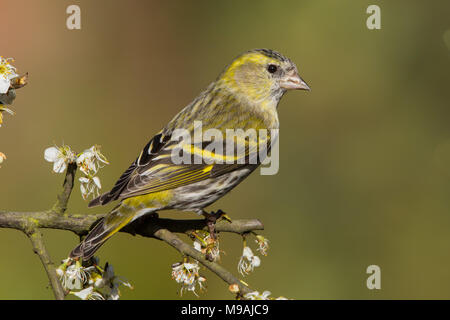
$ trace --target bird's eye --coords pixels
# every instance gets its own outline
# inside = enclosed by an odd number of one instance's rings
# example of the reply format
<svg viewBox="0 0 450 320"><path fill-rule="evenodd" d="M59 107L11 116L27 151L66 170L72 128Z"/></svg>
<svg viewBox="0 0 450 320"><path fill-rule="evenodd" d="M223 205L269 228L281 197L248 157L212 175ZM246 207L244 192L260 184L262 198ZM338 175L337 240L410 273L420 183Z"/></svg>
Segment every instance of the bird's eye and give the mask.
<svg viewBox="0 0 450 320"><path fill-rule="evenodd" d="M277 70L277 66L273 64L269 64L267 69L269 73L275 73Z"/></svg>

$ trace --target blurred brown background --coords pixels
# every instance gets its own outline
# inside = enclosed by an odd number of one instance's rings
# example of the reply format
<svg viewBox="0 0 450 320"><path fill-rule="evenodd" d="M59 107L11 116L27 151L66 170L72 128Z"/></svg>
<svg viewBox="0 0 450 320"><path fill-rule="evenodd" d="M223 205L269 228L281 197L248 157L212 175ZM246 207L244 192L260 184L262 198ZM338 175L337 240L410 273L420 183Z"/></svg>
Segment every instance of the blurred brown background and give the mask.
<svg viewBox="0 0 450 320"><path fill-rule="evenodd" d="M0 170L0 208L6 210L39 210L51 207L64 177L51 172L51 165L43 159L45 147L65 143L78 151L98 143L112 164L100 171L104 190L110 188L151 137L202 90L238 54L251 48L266 47L278 50L296 62L302 76L312 88L312 92L290 92L281 101L280 172L274 176L254 175L211 208L221 208L235 218L261 218L272 245L268 257L262 257L262 266L244 280L254 288L297 299L450 298L450 71L450 3L446 1L241 1L156 1L56 0L24 1L0 0L3 26L0 30L0 55L15 58L19 72L30 72L30 85L20 90L13 106L17 116L6 115L1 132L0 150L9 157ZM111 261L117 273L129 279L135 286L135 290L122 289L124 299L177 299L178 286L170 277L170 265L180 260L180 255L173 249L155 240L118 233L99 252L102 262ZM49 299L53 296L39 259L32 253L29 240L17 230L0 229L0 299ZM78 241L76 236L65 231L44 230L48 246L54 261L62 260ZM241 248L240 237L225 234L222 238L223 264L235 274ZM225 285L209 272L204 271L209 283L206 299L232 298ZM382 274L382 290L369 291L366 287L366 267L372 264L380 265ZM66 27L66 7L72 4L81 6L82 30L69 31ZM373 31L366 29L366 8L371 4L380 4L382 29ZM111 208L87 209L77 185L68 210L81 213L100 212ZM163 213L170 217L196 217L188 214ZM196 298L189 293L182 298Z"/></svg>

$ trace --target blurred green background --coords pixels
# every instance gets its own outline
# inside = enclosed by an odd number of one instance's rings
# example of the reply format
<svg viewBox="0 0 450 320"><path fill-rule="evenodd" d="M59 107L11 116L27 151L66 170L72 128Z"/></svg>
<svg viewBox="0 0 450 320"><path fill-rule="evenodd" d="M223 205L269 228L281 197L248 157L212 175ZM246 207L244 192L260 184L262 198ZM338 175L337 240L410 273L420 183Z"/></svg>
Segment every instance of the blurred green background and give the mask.
<svg viewBox="0 0 450 320"><path fill-rule="evenodd" d="M224 209L233 218L258 218L263 221L271 246L268 257L262 257L262 266L245 279L254 288L296 299L450 298L450 1L225 1L157 1L55 0L25 1L1 0L0 55L15 58L19 72L30 72L30 85L20 90L13 106L17 116L6 115L1 131L0 149L8 158L0 170L0 209L23 211L48 209L53 203L64 176L55 174L43 157L44 149L54 144L67 144L79 151L98 143L112 164L100 171L104 190L110 188L151 137L218 75L222 68L243 51L260 47L276 49L292 59L298 66L302 76L312 88L312 92L290 92L280 102L280 172L273 177L254 174L211 209ZM135 290L122 289L124 299L178 299L178 285L170 278L171 264L180 260L180 254L165 244L155 240L118 233L99 250L100 259L113 264L117 273L129 279L135 285ZM38 257L33 254L28 240L20 231L1 229L0 234L0 299L51 299L53 295ZM78 242L77 236L65 231L43 230L52 258L56 261L63 259ZM222 235L223 265L235 273L241 249L241 239L233 235ZM233 298L222 281L205 269L209 291L201 299L222 299ZM69 31L66 27L66 7L72 4L81 6L82 30ZM104 212L112 207L87 209L77 185L70 202L69 211L79 213ZM381 290L368 290L366 286L366 267L372 264L381 266ZM366 9L371 3L381 6L382 30L368 30ZM169 212L161 216L186 218L194 215ZM181 298L196 298L189 293Z"/></svg>

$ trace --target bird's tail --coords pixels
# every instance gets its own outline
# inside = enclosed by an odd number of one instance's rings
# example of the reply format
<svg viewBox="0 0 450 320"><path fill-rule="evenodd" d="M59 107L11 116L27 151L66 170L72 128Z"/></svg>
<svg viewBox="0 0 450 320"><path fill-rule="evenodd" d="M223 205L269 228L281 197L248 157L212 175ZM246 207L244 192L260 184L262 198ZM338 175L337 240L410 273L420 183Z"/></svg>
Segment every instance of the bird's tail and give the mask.
<svg viewBox="0 0 450 320"><path fill-rule="evenodd" d="M105 217L100 220L81 243L75 248L74 248L70 254L70 258L81 258L85 261L91 258L104 242L135 218L136 214L136 209L124 205L120 205L115 208Z"/></svg>

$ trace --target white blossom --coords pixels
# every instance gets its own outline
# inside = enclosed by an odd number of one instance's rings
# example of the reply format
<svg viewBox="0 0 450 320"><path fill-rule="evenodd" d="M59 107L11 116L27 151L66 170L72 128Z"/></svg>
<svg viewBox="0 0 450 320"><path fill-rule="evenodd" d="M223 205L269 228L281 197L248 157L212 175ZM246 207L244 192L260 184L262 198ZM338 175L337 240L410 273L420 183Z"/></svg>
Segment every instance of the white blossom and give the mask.
<svg viewBox="0 0 450 320"><path fill-rule="evenodd" d="M114 300L118 300L120 296L119 286L125 286L133 289L132 285L120 277L115 275L112 265L107 263L106 264L104 269L98 266L99 259L93 256L92 260L88 260L93 263L89 266L83 267L80 262L80 261L69 258L63 261L62 265L57 268L56 271L60 278L64 288L69 290L70 293L84 300L103 300L107 299Z"/></svg>
<svg viewBox="0 0 450 320"><path fill-rule="evenodd" d="M105 156L100 152L100 147L97 145L95 145L88 149L92 154L98 162L99 167L101 168L103 165L104 164L109 164L109 163Z"/></svg>
<svg viewBox="0 0 450 320"><path fill-rule="evenodd" d="M251 292L244 295L244 298L250 300L270 300L269 295L270 297L271 292L269 291L265 291L261 294L257 291L253 291L255 292Z"/></svg>
<svg viewBox="0 0 450 320"><path fill-rule="evenodd" d="M49 162L53 162L53 171L57 173L61 173L65 171L67 167L67 164L75 161L76 157L75 153L71 149L69 146L65 146L59 147L50 147L45 150L44 155L45 160Z"/></svg>
<svg viewBox="0 0 450 320"><path fill-rule="evenodd" d="M0 94L4 94L7 93L10 87L11 82L9 81L14 78L18 76L16 72L16 68L9 63L13 61L13 59L11 58L6 58L0 57Z"/></svg>
<svg viewBox="0 0 450 320"><path fill-rule="evenodd" d="M257 291L253 291L244 295L244 298L248 300L288 300L288 299L282 296L275 298L268 297L272 294L271 293L270 291L264 291L262 294Z"/></svg>
<svg viewBox="0 0 450 320"><path fill-rule="evenodd" d="M79 178L80 184L80 188L83 199L86 200L92 194L94 198L100 195L99 189L101 189L101 185L100 180L98 177L81 177Z"/></svg>
<svg viewBox="0 0 450 320"><path fill-rule="evenodd" d="M87 153L82 153L82 154L78 156L76 161L79 168L85 175L89 175L91 173L96 174L98 170L94 158Z"/></svg>
<svg viewBox="0 0 450 320"><path fill-rule="evenodd" d="M258 245L258 247L256 250L260 252L262 255L267 256L267 251L269 248L269 240L266 238L260 235L257 235L255 240Z"/></svg>
<svg viewBox="0 0 450 320"><path fill-rule="evenodd" d="M212 239L210 233L205 231L202 231L202 233L198 232L194 233L195 238L196 238L194 242L193 243L194 248L199 251L206 255L209 255L212 259L212 261L216 261L220 260L220 254L219 243L218 239Z"/></svg>
<svg viewBox="0 0 450 320"><path fill-rule="evenodd" d="M64 263L56 270L60 278L63 287L70 290L77 289L82 289L84 285L88 282L88 273L84 269L79 261L74 262L76 263L70 263L73 261L69 258L62 262Z"/></svg>
<svg viewBox="0 0 450 320"><path fill-rule="evenodd" d="M95 289L91 286L79 291L70 291L70 294L72 294L78 297L83 300L105 300L105 299L101 294L94 290Z"/></svg>
<svg viewBox="0 0 450 320"><path fill-rule="evenodd" d="M95 145L90 148L83 151L77 158L77 164L82 172L87 175L96 174L99 169L103 167L104 164L109 164L106 158L100 151L100 146Z"/></svg>
<svg viewBox="0 0 450 320"><path fill-rule="evenodd" d="M109 164L104 155L100 153L99 146L95 145L79 154L76 160L77 164L81 171L85 176L79 178L80 184L80 188L83 199L87 199L92 194L94 198L100 195L99 190L101 187L101 183L99 177L95 175L97 174L99 169L105 164Z"/></svg>
<svg viewBox="0 0 450 320"><path fill-rule="evenodd" d="M106 299L111 300L118 300L120 297L120 292L119 287L123 285L132 289L133 289L132 285L120 277L115 275L112 265L106 264L102 277L98 279L94 282L94 286L101 292Z"/></svg>
<svg viewBox="0 0 450 320"><path fill-rule="evenodd" d="M195 290L198 285L200 291L205 289L204 283L207 282L205 278L199 275L199 270L200 268L197 261L196 261L192 263L185 262L183 263L177 263L172 266L172 277L177 283L181 284L180 294L182 295L184 291L189 291L193 292L197 297L198 295Z"/></svg>
<svg viewBox="0 0 450 320"><path fill-rule="evenodd" d="M259 267L261 262L259 257L253 254L253 253L250 247L246 246L244 246L243 253L238 264L238 270L242 275L246 275L253 271L255 267Z"/></svg>
<svg viewBox="0 0 450 320"><path fill-rule="evenodd" d="M56 147L50 147L45 150L44 157L48 162L53 162L53 172L61 173L66 170L69 163L75 162L84 176L79 178L81 194L85 201L91 194L94 198L100 195L101 184L100 179L97 175L98 171L104 164L109 164L105 157L100 151L99 146L95 145L88 149L87 149L77 156L71 149L69 146Z"/></svg>

